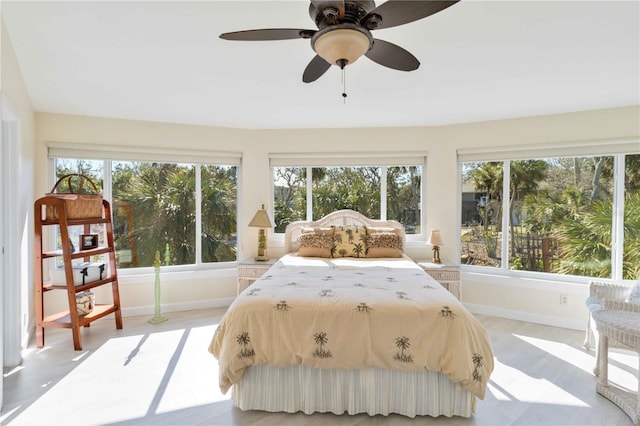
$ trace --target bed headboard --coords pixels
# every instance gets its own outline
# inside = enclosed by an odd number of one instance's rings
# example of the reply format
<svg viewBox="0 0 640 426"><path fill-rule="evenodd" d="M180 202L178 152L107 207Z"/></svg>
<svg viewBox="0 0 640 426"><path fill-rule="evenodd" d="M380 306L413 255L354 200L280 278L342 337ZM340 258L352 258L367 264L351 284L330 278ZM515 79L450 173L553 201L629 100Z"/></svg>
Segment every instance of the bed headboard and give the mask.
<svg viewBox="0 0 640 426"><path fill-rule="evenodd" d="M403 243L405 242L405 231L403 225L397 221L393 220L377 220L368 218L360 213L352 210L341 210L335 211L316 221L299 221L291 223L286 227L285 236L284 252L287 253L298 251L298 247L296 242L298 237L302 232L302 228L356 225L374 227L386 227L396 229L402 239Z"/></svg>

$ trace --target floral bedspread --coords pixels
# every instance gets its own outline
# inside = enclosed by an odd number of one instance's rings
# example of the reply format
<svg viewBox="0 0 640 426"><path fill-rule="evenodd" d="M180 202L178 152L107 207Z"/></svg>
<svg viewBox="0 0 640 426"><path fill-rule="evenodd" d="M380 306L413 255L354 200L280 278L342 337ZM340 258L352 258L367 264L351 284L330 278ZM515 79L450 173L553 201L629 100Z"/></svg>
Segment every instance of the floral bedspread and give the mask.
<svg viewBox="0 0 640 426"><path fill-rule="evenodd" d="M397 370L431 370L441 372L454 382L458 382L482 400L493 366L493 356L490 342L484 327L455 297L408 258L388 259L366 259L344 258L334 259L308 258L285 255L258 280L242 292L229 308L216 329L209 350L219 361L219 386L224 393L241 378L245 367L252 365L288 366L302 364L312 368L345 369L383 368Z"/></svg>

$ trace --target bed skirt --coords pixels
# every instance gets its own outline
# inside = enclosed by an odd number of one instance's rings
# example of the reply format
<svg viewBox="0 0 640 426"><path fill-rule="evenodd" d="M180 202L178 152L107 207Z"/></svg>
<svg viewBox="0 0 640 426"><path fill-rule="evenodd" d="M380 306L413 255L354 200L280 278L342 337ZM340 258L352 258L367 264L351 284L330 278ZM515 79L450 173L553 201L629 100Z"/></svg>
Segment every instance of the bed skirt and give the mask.
<svg viewBox="0 0 640 426"><path fill-rule="evenodd" d="M422 415L437 416L457 416L470 417L474 410L475 397L458 383L453 383L440 373L429 371L412 372L408 371L395 371L380 369L354 370L336 370L316 369L303 366L282 367L260 366L252 366L245 369L242 380L233 386L233 399L236 406L242 410L260 410L272 412L287 412L292 413L300 411L309 414L316 412L330 412L336 414L351 414L366 413L370 415L387 415L394 413L410 417Z"/></svg>

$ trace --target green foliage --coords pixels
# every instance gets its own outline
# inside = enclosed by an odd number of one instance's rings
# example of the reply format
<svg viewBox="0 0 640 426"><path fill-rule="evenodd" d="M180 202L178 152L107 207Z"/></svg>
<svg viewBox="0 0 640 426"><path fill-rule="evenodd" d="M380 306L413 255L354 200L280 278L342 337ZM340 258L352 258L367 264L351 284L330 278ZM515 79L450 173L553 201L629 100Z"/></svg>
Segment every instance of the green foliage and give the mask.
<svg viewBox="0 0 640 426"><path fill-rule="evenodd" d="M275 232L282 233L285 231L287 225L295 221L304 220L306 215L306 168L302 167L281 167L275 169L274 200L274 210Z"/></svg>
<svg viewBox="0 0 640 426"><path fill-rule="evenodd" d="M510 264L510 269L515 270L527 270L529 269L527 265L525 265L525 261L523 257L515 257Z"/></svg>
<svg viewBox="0 0 640 426"><path fill-rule="evenodd" d="M313 219L315 220L324 216L333 211L343 209L351 209L359 212L370 218L379 218L380 212L380 168L376 167L328 167L320 169L313 168L313 174L321 172L322 176L313 180Z"/></svg>
<svg viewBox="0 0 640 426"><path fill-rule="evenodd" d="M552 258L551 272L573 275L610 278L612 274L613 168L613 156L592 157L553 158L542 160L510 161L510 244L511 252L509 259L511 269L542 270L542 259L528 253L528 248L521 244L528 232L536 239L545 236L558 243L558 258ZM474 263L481 261L476 257L479 252L478 243L487 251L489 258L478 264L489 264L496 259L494 255L496 242L493 237L499 230L495 206L492 206L491 196L496 198L502 177L498 170L502 163L468 163L463 166L463 178L472 181L476 190L488 194L490 200L478 209L484 225L484 231L475 237L471 234L462 237L463 248L475 258L469 257ZM625 188L623 274L623 279L637 279L640 274L640 155L625 155Z"/></svg>
<svg viewBox="0 0 640 426"><path fill-rule="evenodd" d="M420 168L415 166L404 166L402 167L389 167L387 170L387 219L396 220L404 225L407 233L420 233L420 229L421 183L422 181Z"/></svg>
<svg viewBox="0 0 640 426"><path fill-rule="evenodd" d="M499 239L498 233L493 231L484 231L483 234L485 245L487 252L488 256L495 259L497 256L497 247Z"/></svg>
<svg viewBox="0 0 640 426"><path fill-rule="evenodd" d="M237 167L202 166L202 220L202 262L219 262L236 260L236 247L234 239L237 232L236 214L237 196Z"/></svg>
<svg viewBox="0 0 640 426"><path fill-rule="evenodd" d="M464 172L463 178L466 180L470 179L473 183L474 187L477 191L484 191L487 193L488 199L501 199L503 180L503 162L487 162L485 163L472 163L468 164Z"/></svg>
<svg viewBox="0 0 640 426"><path fill-rule="evenodd" d="M318 219L333 211L343 209L352 209L372 218L380 218L381 185L385 183L387 191L387 218L397 220L404 224L408 233L419 232L421 196L421 168L417 166L387 167L387 181L382 183L382 167L313 167L312 172L312 193L313 219ZM289 223L305 219L307 206L306 193L306 167L282 167L275 169L274 197L276 232L283 232Z"/></svg>
<svg viewBox="0 0 640 426"><path fill-rule="evenodd" d="M632 194L627 196L625 200L624 229L624 244L623 267L623 278L633 280L640 279L640 185L638 185L638 190ZM640 155L635 156L640 159Z"/></svg>
<svg viewBox="0 0 640 426"><path fill-rule="evenodd" d="M578 221L571 218L563 220L556 230L554 235L559 238L561 247L561 257L558 272L564 274L607 278L611 276L611 240L612 208L611 202L597 200L582 211Z"/></svg>
<svg viewBox="0 0 640 426"><path fill-rule="evenodd" d="M130 225L125 226L126 217L121 213L113 217L117 230L133 229L134 239L133 248L128 238L128 232L116 232L116 247L135 250L139 266L152 266L156 250L164 251L164 247L168 245L171 265L195 264L196 236L195 173L197 167L173 164L125 162L115 164L113 176L113 197L116 202L129 208L132 221ZM236 208L236 167L202 166L202 208L202 262L210 262L235 260Z"/></svg>

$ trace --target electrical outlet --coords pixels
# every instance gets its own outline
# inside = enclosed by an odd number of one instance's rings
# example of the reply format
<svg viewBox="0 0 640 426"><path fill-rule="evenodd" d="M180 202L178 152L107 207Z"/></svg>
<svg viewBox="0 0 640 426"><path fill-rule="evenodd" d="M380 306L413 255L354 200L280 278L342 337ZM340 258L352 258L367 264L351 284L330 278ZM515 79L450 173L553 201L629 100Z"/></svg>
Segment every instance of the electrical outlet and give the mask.
<svg viewBox="0 0 640 426"><path fill-rule="evenodd" d="M568 302L568 295L564 294L561 294L560 297L560 304L562 305L566 305Z"/></svg>

